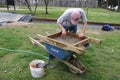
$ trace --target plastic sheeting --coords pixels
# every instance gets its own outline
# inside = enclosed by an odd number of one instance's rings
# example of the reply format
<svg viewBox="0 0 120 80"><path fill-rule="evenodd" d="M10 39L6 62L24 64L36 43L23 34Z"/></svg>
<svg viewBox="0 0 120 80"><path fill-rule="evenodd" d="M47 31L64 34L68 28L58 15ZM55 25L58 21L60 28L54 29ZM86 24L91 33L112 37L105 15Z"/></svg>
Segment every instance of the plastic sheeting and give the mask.
<svg viewBox="0 0 120 80"><path fill-rule="evenodd" d="M26 15L24 16L20 19L18 20L24 22L28 22L32 21L32 16L30 15Z"/></svg>
<svg viewBox="0 0 120 80"><path fill-rule="evenodd" d="M16 13L12 13L0 12L0 26L7 24L5 23L16 22L21 21L25 22L29 22L32 21L32 16L30 15L20 14Z"/></svg>

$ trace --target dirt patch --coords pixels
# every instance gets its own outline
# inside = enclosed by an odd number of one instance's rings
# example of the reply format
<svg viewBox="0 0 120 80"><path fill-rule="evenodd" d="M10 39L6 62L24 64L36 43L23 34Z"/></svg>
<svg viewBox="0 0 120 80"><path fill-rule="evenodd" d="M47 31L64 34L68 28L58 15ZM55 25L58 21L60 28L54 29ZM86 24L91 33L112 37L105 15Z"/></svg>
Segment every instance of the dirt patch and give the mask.
<svg viewBox="0 0 120 80"><path fill-rule="evenodd" d="M101 34L100 30L97 29L93 30L92 30L89 29L84 32L87 34L91 34L100 35ZM81 31L81 29L78 29L78 33L82 32Z"/></svg>
<svg viewBox="0 0 120 80"><path fill-rule="evenodd" d="M31 26L32 24L33 23L21 22L12 22L14 23L10 23L5 26L9 26L16 27L27 26Z"/></svg>
<svg viewBox="0 0 120 80"><path fill-rule="evenodd" d="M63 38L61 37L57 37L53 39L60 41L61 42L63 42L69 44L73 44L78 42L79 40L80 42L80 39L72 37L73 36L67 36Z"/></svg>

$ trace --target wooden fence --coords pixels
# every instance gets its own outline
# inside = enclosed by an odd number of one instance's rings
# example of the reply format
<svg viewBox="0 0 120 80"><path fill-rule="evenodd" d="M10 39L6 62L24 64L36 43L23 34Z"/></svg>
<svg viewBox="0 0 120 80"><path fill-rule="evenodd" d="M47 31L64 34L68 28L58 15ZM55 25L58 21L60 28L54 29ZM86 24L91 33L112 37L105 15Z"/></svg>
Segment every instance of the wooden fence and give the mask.
<svg viewBox="0 0 120 80"><path fill-rule="evenodd" d="M98 0L49 0L49 5L47 6L54 6L67 7L87 7L94 8L98 7ZM44 5L44 0L38 0L38 6L44 6L45 4ZM24 5L18 1L21 1L19 0L13 0L15 1L15 5L19 6L22 5ZM33 5L35 4L35 0L27 0L30 1L30 4ZM5 0L0 0L0 5L3 4L5 4ZM24 1L25 0L23 0L23 1Z"/></svg>

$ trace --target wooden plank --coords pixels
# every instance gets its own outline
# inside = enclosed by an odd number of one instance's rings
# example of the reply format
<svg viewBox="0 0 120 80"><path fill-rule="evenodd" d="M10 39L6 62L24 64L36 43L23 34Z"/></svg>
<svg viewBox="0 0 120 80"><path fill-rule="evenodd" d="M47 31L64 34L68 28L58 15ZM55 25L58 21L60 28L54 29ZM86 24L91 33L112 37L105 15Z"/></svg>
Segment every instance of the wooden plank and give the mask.
<svg viewBox="0 0 120 80"><path fill-rule="evenodd" d="M78 47L83 46L84 43L89 42L90 38L88 36L87 38L74 44L74 46L80 46Z"/></svg>
<svg viewBox="0 0 120 80"><path fill-rule="evenodd" d="M36 35L39 36L40 39L44 40L44 41L54 45L63 49L72 51L77 53L78 54L83 54L84 51L85 50L79 47L76 47L72 45L61 42L54 39L49 38L45 36L43 36L39 34Z"/></svg>
<svg viewBox="0 0 120 80"><path fill-rule="evenodd" d="M46 49L44 45L37 40L33 39L35 38L29 37L30 41L34 44L36 44L44 48L45 49Z"/></svg>
<svg viewBox="0 0 120 80"><path fill-rule="evenodd" d="M90 41L95 43L100 44L102 41L98 39L90 37Z"/></svg>

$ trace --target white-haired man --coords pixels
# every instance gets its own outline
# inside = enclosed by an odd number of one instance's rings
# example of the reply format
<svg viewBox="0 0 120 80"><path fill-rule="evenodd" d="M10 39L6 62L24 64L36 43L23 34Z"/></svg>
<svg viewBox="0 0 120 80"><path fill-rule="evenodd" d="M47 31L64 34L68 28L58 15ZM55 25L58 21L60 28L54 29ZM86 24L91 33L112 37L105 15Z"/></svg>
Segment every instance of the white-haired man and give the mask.
<svg viewBox="0 0 120 80"><path fill-rule="evenodd" d="M57 20L57 24L60 28L62 31L61 37L62 36L63 38L66 34L66 31L73 32L71 33L76 33L77 31L77 23L78 25L80 18L81 20L83 25L82 26L82 30L78 35L78 37L83 37L85 33L85 31L87 24L87 20L85 12L84 13L83 9L79 8L70 8L66 10L65 11Z"/></svg>

